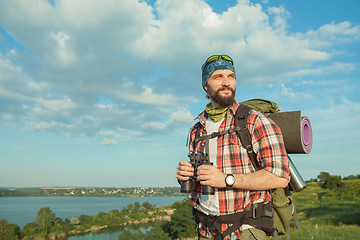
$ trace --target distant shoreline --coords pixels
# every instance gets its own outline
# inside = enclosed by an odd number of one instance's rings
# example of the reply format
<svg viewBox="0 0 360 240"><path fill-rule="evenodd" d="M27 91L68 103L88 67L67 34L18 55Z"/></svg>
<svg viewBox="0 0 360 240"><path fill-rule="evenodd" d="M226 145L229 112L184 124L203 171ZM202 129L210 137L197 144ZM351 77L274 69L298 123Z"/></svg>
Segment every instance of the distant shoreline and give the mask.
<svg viewBox="0 0 360 240"><path fill-rule="evenodd" d="M93 187L39 187L37 188L0 188L0 198L5 197L167 197L186 196L186 194L180 193L180 187L153 187L121 188L117 188L113 187L109 188Z"/></svg>

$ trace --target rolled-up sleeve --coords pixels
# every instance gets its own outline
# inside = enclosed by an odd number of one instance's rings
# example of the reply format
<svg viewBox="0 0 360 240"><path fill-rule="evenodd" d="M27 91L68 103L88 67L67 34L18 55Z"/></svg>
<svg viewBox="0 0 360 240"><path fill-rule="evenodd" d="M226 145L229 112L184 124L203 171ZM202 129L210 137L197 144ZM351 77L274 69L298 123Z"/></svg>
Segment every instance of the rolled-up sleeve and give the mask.
<svg viewBox="0 0 360 240"><path fill-rule="evenodd" d="M262 114L254 111L250 114L250 124L252 121L253 125L250 128L252 132L252 142L254 151L257 153L257 159L262 167L266 170L272 173L277 176L284 178L289 179L289 164L284 142L282 136L281 129L273 121Z"/></svg>

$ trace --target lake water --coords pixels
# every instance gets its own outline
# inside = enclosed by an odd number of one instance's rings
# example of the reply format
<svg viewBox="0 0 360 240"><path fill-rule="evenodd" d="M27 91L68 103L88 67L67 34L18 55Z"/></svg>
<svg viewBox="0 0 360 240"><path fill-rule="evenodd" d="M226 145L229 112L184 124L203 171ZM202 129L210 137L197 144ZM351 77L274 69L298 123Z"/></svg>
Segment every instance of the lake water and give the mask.
<svg viewBox="0 0 360 240"><path fill-rule="evenodd" d="M145 202L148 202L153 205L160 206L173 204L175 201L184 199L184 197L15 197L13 198L0 198L0 219L5 219L10 223L14 223L20 226L21 228L26 224L34 221L40 208L48 207L55 213L56 217L71 219L73 217L78 217L81 215L95 215L99 212L109 212L115 209L121 210L123 206L126 206L131 203L132 204L137 201L141 204ZM96 239L94 238L81 238L82 240L89 239Z"/></svg>

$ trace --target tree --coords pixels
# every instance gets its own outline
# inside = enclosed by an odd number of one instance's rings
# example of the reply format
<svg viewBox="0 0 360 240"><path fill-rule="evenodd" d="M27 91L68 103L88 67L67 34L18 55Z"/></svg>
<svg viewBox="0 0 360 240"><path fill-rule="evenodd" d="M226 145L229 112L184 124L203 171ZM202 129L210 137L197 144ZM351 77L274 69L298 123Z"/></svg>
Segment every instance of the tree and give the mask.
<svg viewBox="0 0 360 240"><path fill-rule="evenodd" d="M99 213L98 211L97 218L101 219L106 217L107 215L108 214L102 211L100 211Z"/></svg>
<svg viewBox="0 0 360 240"><path fill-rule="evenodd" d="M24 226L22 232L23 230L23 235L26 236L32 236L36 234L36 224L32 222L33 223L28 223Z"/></svg>
<svg viewBox="0 0 360 240"><path fill-rule="evenodd" d="M139 202L135 201L134 204L134 211L139 211L141 206Z"/></svg>
<svg viewBox="0 0 360 240"><path fill-rule="evenodd" d="M21 239L21 235L20 228L18 225L14 224L9 224L6 220L2 219L1 221L0 219L0 240L17 240Z"/></svg>
<svg viewBox="0 0 360 240"><path fill-rule="evenodd" d="M319 181L321 182L325 182L328 177L329 179L330 175L328 172L320 172L320 174L318 176Z"/></svg>
<svg viewBox="0 0 360 240"><path fill-rule="evenodd" d="M123 230L121 234L118 235L118 240L122 240L135 239L133 235L129 230L125 229L126 230Z"/></svg>
<svg viewBox="0 0 360 240"><path fill-rule="evenodd" d="M134 210L134 205L130 203L130 204L127 205L127 209L128 213L132 213Z"/></svg>
<svg viewBox="0 0 360 240"><path fill-rule="evenodd" d="M119 210L115 209L111 211L110 212L109 214L113 217L119 216L120 214Z"/></svg>
<svg viewBox="0 0 360 240"><path fill-rule="evenodd" d="M142 208L147 209L145 210L149 210L153 207L152 206L149 202L145 202L142 204Z"/></svg>
<svg viewBox="0 0 360 240"><path fill-rule="evenodd" d="M350 175L348 176L343 178L343 180L356 180L357 178L358 177L354 175Z"/></svg>
<svg viewBox="0 0 360 240"><path fill-rule="evenodd" d="M196 233L196 223L194 219L194 217L192 213L192 203L188 200L190 199L183 199L185 200L175 202L173 205L175 209L174 212L171 217L171 222L168 223L164 225L165 231L169 233L169 234L172 239L193 237Z"/></svg>
<svg viewBox="0 0 360 240"><path fill-rule="evenodd" d="M157 224L157 225L154 226L147 232L145 237L144 240L170 240L169 234L165 232L162 228L162 227Z"/></svg>
<svg viewBox="0 0 360 240"><path fill-rule="evenodd" d="M342 185L341 180L341 176L332 176L330 175L325 181L323 187L326 189L334 189L338 188Z"/></svg>
<svg viewBox="0 0 360 240"><path fill-rule="evenodd" d="M54 224L57 225L63 225L64 224L63 220L59 217L55 218Z"/></svg>
<svg viewBox="0 0 360 240"><path fill-rule="evenodd" d="M50 230L54 223L55 217L55 215L49 207L43 207L45 208L40 208L40 209L35 219L35 223L37 224L38 232L43 232L43 231L47 232Z"/></svg>
<svg viewBox="0 0 360 240"><path fill-rule="evenodd" d="M66 232L70 230L71 229L73 229L73 226L71 226L71 220L70 222L69 218L65 218L63 225L64 227L64 231ZM80 224L80 221L79 222Z"/></svg>

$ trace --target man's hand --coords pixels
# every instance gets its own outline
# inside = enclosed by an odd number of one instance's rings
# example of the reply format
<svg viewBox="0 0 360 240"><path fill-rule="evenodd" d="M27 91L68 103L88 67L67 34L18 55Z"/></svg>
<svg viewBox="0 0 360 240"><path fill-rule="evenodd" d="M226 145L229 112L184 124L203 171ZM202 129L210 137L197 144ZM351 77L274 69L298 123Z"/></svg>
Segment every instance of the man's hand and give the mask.
<svg viewBox="0 0 360 240"><path fill-rule="evenodd" d="M194 174L194 169L192 165L188 162L184 161L180 161L177 167L176 176L177 179L181 181L185 181L189 180L189 177L192 177Z"/></svg>
<svg viewBox="0 0 360 240"><path fill-rule="evenodd" d="M216 167L209 165L202 165L197 168L197 181L199 181L202 185L206 185L218 188L225 188L226 186L225 180L226 176L226 174L222 172Z"/></svg>

